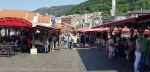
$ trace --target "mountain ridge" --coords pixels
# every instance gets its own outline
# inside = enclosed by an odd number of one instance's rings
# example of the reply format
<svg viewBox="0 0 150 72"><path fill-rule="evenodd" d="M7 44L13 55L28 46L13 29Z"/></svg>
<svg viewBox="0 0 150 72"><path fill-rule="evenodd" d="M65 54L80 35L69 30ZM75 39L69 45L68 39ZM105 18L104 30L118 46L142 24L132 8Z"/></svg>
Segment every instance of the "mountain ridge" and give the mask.
<svg viewBox="0 0 150 72"><path fill-rule="evenodd" d="M40 8L36 10L35 11L35 12L39 12L40 14L47 13L50 15L51 14L55 15L56 16L68 15L75 14L82 14L96 12L102 12L103 15L107 15L110 16L110 11L112 7L112 2L109 0L88 0L86 1L76 5L66 5L58 6L54 6L47 8L40 9ZM129 11L138 10L140 10L142 8L144 10L150 9L150 1L146 0L116 0L116 14L125 13Z"/></svg>
<svg viewBox="0 0 150 72"><path fill-rule="evenodd" d="M42 7L35 10L32 12L37 12L41 14L49 13L47 14L52 15L50 14L57 16L63 15L62 14L67 12L73 8L75 6L77 6L72 4L70 5L66 5L56 6L46 7Z"/></svg>

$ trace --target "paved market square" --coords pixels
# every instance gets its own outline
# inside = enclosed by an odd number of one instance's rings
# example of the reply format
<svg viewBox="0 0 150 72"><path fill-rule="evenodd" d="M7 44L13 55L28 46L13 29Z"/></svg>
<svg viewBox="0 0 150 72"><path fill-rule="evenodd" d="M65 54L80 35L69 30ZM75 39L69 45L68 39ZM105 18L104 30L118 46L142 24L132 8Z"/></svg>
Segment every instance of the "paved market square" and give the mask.
<svg viewBox="0 0 150 72"><path fill-rule="evenodd" d="M64 46L60 51L58 50L53 51L55 52L45 53L39 53L36 55L31 55L27 53L19 53L16 55L9 58L5 57L6 56L1 56L0 59L0 72L133 72L133 62L130 62L128 63L123 60L125 59L120 57L109 60L107 57L107 53L105 49L103 48L95 48L91 49L87 47L88 48L77 48L76 50L72 50Z"/></svg>

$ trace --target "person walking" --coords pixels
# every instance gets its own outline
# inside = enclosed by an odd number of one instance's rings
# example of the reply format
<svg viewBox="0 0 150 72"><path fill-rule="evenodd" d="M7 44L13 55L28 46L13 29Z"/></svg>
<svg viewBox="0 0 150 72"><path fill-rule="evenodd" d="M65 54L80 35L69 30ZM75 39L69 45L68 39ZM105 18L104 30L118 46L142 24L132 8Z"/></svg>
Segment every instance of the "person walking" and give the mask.
<svg viewBox="0 0 150 72"><path fill-rule="evenodd" d="M57 38L56 34L53 34L53 39L54 45L54 49L56 49L56 46Z"/></svg>
<svg viewBox="0 0 150 72"><path fill-rule="evenodd" d="M45 35L44 37L43 44L44 44L45 52L48 52L49 48L48 50L49 41L48 43L48 39Z"/></svg>
<svg viewBox="0 0 150 72"><path fill-rule="evenodd" d="M49 40L50 47L50 51L54 51L53 44L54 46L53 39L52 35L51 34Z"/></svg>
<svg viewBox="0 0 150 72"><path fill-rule="evenodd" d="M68 48L70 48L71 50L72 44L72 38L69 34L68 37Z"/></svg>
<svg viewBox="0 0 150 72"><path fill-rule="evenodd" d="M62 36L61 32L58 39L58 50L60 50L62 45L63 34Z"/></svg>
<svg viewBox="0 0 150 72"><path fill-rule="evenodd" d="M136 44L135 57L134 68L134 72L140 72L140 70L138 68L140 63L141 57L141 48L140 44L141 42L141 38L140 37L136 40Z"/></svg>
<svg viewBox="0 0 150 72"><path fill-rule="evenodd" d="M128 38L128 50L127 48L128 57L126 58L128 63L131 58L132 60L131 56L132 57L131 51L133 50L133 41L132 43L131 38Z"/></svg>
<svg viewBox="0 0 150 72"><path fill-rule="evenodd" d="M76 50L74 49L78 47L76 46L78 37L74 34L74 36L72 36L73 42L73 50Z"/></svg>
<svg viewBox="0 0 150 72"><path fill-rule="evenodd" d="M63 47L65 44L65 38L63 33L62 36L61 40L62 42L61 41Z"/></svg>
<svg viewBox="0 0 150 72"><path fill-rule="evenodd" d="M111 59L112 59L112 55L115 50L115 47L113 37L110 37L109 41L108 39L109 50L109 54L108 58Z"/></svg>
<svg viewBox="0 0 150 72"><path fill-rule="evenodd" d="M148 53L149 40L147 39L148 37L147 33L146 35L145 33L144 37L141 42L141 53L142 51L141 58L141 63L140 61L141 67L147 66L146 65L146 57Z"/></svg>
<svg viewBox="0 0 150 72"><path fill-rule="evenodd" d="M149 64L149 68L150 66L150 42L149 44L148 52Z"/></svg>
<svg viewBox="0 0 150 72"><path fill-rule="evenodd" d="M117 56L121 54L120 51L121 53L121 49L119 47L119 42L120 44L119 40L120 42L119 34L116 34L115 41L115 49L116 47L115 52L115 56Z"/></svg>

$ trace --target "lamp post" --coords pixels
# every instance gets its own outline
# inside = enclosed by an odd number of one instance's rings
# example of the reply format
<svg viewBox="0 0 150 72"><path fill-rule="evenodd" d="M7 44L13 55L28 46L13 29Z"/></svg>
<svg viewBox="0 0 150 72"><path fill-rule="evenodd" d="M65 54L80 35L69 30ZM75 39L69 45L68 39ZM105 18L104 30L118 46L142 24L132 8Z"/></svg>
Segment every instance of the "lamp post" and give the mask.
<svg viewBox="0 0 150 72"><path fill-rule="evenodd" d="M117 20L115 19L116 15L116 0L112 0L112 4L111 15L113 17L113 21Z"/></svg>

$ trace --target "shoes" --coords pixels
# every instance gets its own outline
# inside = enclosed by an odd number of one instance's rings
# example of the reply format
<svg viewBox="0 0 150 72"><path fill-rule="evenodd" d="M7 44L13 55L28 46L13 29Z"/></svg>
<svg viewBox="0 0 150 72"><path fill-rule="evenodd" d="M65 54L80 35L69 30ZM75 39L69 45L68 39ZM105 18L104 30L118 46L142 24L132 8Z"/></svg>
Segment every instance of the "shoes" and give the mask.
<svg viewBox="0 0 150 72"><path fill-rule="evenodd" d="M113 59L109 57L108 57L108 59Z"/></svg>
<svg viewBox="0 0 150 72"><path fill-rule="evenodd" d="M136 70L135 68L134 72L140 72L140 70Z"/></svg>

